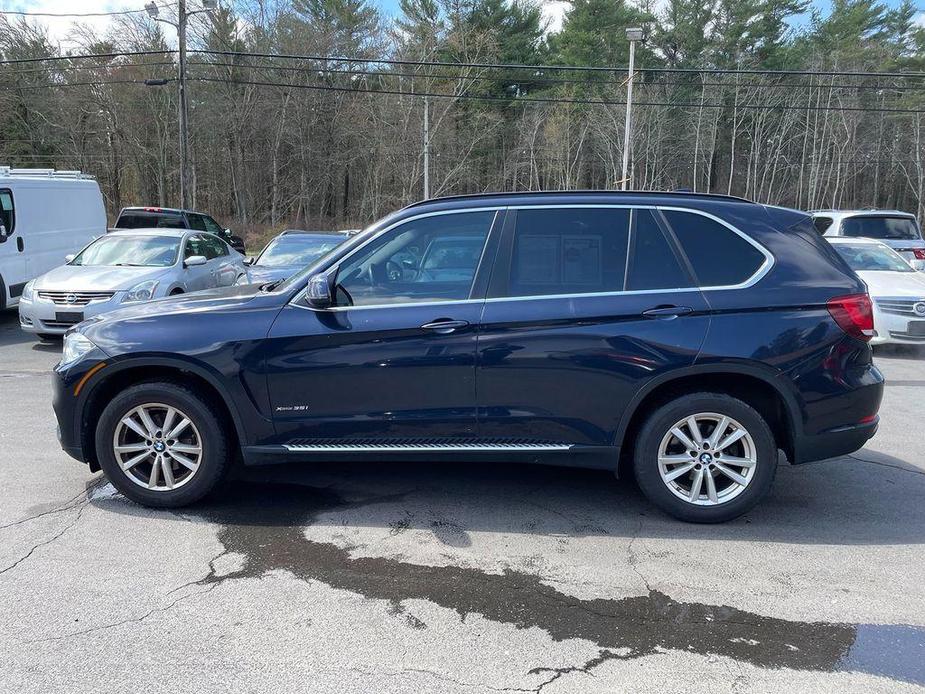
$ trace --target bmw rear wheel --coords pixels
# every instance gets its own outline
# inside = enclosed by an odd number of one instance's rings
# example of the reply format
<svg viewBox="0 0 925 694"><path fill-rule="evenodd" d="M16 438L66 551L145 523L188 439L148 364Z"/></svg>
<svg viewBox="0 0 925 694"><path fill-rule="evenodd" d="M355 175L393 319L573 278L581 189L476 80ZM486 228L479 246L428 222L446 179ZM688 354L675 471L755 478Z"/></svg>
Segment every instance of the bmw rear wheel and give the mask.
<svg viewBox="0 0 925 694"><path fill-rule="evenodd" d="M641 489L652 502L668 513L683 520L695 522L721 522L737 517L754 506L769 490L776 471L777 448L769 426L758 412L741 400L719 393L695 393L680 398L654 411L644 424L637 441L634 470Z"/></svg>

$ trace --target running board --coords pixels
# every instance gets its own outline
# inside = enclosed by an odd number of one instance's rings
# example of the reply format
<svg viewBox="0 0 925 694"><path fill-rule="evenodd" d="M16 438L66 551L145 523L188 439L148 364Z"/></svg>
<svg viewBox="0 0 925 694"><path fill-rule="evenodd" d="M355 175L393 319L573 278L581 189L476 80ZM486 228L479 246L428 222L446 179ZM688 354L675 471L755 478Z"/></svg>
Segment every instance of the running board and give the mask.
<svg viewBox="0 0 925 694"><path fill-rule="evenodd" d="M572 444L557 443L553 444L503 443L486 444L468 443L445 443L413 444L391 443L347 444L323 443L299 443L297 444L284 444L283 448L290 452L426 452L453 451L566 451L573 448Z"/></svg>

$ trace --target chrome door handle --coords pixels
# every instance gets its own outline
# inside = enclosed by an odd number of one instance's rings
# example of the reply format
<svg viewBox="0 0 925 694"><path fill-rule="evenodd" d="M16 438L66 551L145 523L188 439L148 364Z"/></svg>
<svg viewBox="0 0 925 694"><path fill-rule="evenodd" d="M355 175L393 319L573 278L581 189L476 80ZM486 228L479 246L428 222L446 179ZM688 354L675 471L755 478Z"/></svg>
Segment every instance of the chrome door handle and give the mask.
<svg viewBox="0 0 925 694"><path fill-rule="evenodd" d="M440 319L435 321L421 325L421 329L435 332L441 334L448 334L460 329L468 326L470 322L463 320Z"/></svg>
<svg viewBox="0 0 925 694"><path fill-rule="evenodd" d="M691 307L683 306L661 306L643 311L642 315L649 318L664 319L672 319L682 315L690 314L694 311Z"/></svg>

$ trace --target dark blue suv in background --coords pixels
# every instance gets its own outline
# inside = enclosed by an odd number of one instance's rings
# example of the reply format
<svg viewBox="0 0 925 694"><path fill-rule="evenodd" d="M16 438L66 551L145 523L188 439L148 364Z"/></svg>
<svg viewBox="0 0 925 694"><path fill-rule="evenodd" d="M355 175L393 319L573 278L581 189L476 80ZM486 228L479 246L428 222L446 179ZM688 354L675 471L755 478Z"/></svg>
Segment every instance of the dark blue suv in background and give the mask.
<svg viewBox="0 0 925 694"><path fill-rule="evenodd" d="M873 333L871 306L864 284L816 232L809 215L729 197L696 194L581 192L468 195L421 202L384 218L287 281L207 292L125 308L82 323L67 335L54 400L64 451L106 475L127 497L150 506L174 507L195 502L214 488L238 460L245 465L318 460L521 461L630 471L655 505L684 521L727 521L752 507L771 487L781 450L793 464L846 454L861 447L876 432L883 382L867 342Z"/></svg>

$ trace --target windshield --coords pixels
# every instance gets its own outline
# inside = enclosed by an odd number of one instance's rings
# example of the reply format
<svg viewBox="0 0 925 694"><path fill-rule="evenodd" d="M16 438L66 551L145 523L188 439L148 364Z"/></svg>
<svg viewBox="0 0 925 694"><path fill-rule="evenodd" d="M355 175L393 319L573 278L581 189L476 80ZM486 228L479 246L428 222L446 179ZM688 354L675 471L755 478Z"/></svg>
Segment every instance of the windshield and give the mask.
<svg viewBox="0 0 925 694"><path fill-rule="evenodd" d="M71 261L70 265L95 266L118 266L163 267L172 266L177 260L180 243L180 237L144 236L105 236L98 239L86 248Z"/></svg>
<svg viewBox="0 0 925 694"><path fill-rule="evenodd" d="M306 265L313 262L343 241L345 237L332 235L324 237L292 234L278 237L271 242L260 255L254 265L272 267Z"/></svg>
<svg viewBox="0 0 925 694"><path fill-rule="evenodd" d="M891 216L858 216L843 219L841 225L842 235L848 237L860 237L895 240L920 240L920 235L916 221L912 218Z"/></svg>
<svg viewBox="0 0 925 694"><path fill-rule="evenodd" d="M854 271L884 271L911 272L915 271L901 256L891 249L880 245L866 244L839 244L833 244L838 253Z"/></svg>

